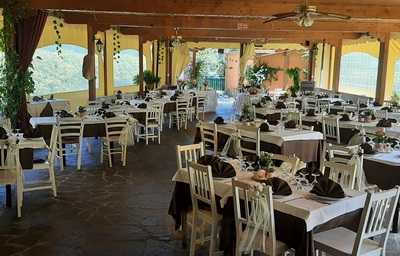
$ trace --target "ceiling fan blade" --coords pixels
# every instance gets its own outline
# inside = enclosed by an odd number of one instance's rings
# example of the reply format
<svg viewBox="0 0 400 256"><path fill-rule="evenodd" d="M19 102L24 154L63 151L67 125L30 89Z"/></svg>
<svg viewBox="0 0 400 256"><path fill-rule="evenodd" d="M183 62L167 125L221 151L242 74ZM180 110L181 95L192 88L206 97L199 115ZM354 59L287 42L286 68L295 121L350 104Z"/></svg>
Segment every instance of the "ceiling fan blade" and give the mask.
<svg viewBox="0 0 400 256"><path fill-rule="evenodd" d="M273 15L272 18L268 19L262 23L266 23L278 20L296 16L299 14L296 12L291 12L287 13L281 13Z"/></svg>
<svg viewBox="0 0 400 256"><path fill-rule="evenodd" d="M347 20L351 19L351 16L345 15L334 13L321 12L317 11L318 12L312 12L312 14L320 16L324 16L333 18Z"/></svg>

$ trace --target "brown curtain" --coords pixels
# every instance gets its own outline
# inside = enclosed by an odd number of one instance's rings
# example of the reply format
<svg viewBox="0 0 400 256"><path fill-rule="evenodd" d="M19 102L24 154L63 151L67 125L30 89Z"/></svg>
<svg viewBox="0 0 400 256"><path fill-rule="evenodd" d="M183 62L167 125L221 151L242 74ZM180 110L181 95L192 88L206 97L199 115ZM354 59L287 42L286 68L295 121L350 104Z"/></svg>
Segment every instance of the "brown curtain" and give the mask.
<svg viewBox="0 0 400 256"><path fill-rule="evenodd" d="M16 26L16 38L15 42L16 50L19 56L19 62L21 72L27 72L28 68L31 63L33 55L36 49L44 28L48 16L47 12L39 10L35 10L26 18L19 22ZM21 104L19 107L19 116L18 124L19 128L23 129L29 126L29 115L27 110L26 99L26 95L24 95L22 99Z"/></svg>

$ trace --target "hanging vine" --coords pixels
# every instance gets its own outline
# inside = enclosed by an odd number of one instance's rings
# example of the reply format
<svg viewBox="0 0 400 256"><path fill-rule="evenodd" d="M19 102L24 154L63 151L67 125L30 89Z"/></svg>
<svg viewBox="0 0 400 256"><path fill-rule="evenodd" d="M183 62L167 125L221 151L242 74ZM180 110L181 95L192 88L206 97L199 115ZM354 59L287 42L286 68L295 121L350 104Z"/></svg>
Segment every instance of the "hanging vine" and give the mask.
<svg viewBox="0 0 400 256"><path fill-rule="evenodd" d="M4 52L5 56L4 60L0 65L0 109L3 114L11 120L13 127L17 127L18 113L19 107L25 98L25 93L32 93L34 90L34 83L32 77L32 67L29 67L26 73L20 70L19 56L14 46L15 44L14 40L15 30L16 32L15 25L28 14L28 12L25 6L25 1L21 0L15 1L7 1L3 9L3 27L0 31L0 49Z"/></svg>
<svg viewBox="0 0 400 256"><path fill-rule="evenodd" d="M56 38L55 42L57 55L61 58L62 58L62 40L61 31L64 26L63 17L62 19L62 14L58 12L54 12L52 13L53 19L53 28L56 34Z"/></svg>
<svg viewBox="0 0 400 256"><path fill-rule="evenodd" d="M118 63L119 63L120 55L121 45L120 40L120 36L121 36L119 32L118 28L114 27L113 30L113 59Z"/></svg>

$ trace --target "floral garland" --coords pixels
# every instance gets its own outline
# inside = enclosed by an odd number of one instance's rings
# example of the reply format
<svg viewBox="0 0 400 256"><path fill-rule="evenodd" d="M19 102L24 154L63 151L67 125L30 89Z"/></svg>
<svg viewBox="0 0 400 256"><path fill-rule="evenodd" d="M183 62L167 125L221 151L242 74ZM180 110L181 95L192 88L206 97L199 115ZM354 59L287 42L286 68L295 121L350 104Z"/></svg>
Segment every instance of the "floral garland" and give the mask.
<svg viewBox="0 0 400 256"><path fill-rule="evenodd" d="M114 27L112 28L113 32L113 59L118 63L119 63L120 55L121 46L120 39L120 35L119 31L117 27Z"/></svg>
<svg viewBox="0 0 400 256"><path fill-rule="evenodd" d="M56 38L55 42L57 55L61 58L62 58L62 43L61 31L64 26L64 22L62 16L62 14L58 12L55 12L52 14L53 18L53 28L56 34Z"/></svg>

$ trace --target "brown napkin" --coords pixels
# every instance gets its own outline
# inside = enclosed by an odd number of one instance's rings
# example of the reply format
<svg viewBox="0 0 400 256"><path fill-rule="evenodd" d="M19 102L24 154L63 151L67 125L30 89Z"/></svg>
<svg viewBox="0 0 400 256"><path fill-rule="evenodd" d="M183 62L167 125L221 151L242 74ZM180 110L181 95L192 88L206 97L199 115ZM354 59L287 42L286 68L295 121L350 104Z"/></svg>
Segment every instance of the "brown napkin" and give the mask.
<svg viewBox="0 0 400 256"><path fill-rule="evenodd" d="M379 127L392 127L392 122L390 120L386 119L383 119L379 120L379 121L376 126Z"/></svg>
<svg viewBox="0 0 400 256"><path fill-rule="evenodd" d="M2 127L0 127L0 139L4 139L3 140L8 138L7 131Z"/></svg>
<svg viewBox="0 0 400 256"><path fill-rule="evenodd" d="M220 116L218 116L218 117L214 119L214 123L217 124L224 124L225 123L223 118Z"/></svg>
<svg viewBox="0 0 400 256"><path fill-rule="evenodd" d="M296 121L292 120L287 121L284 125L285 127L285 128L289 129L293 129L297 127L297 125Z"/></svg>
<svg viewBox="0 0 400 256"><path fill-rule="evenodd" d="M232 165L228 163L223 161L217 157L208 155L206 155L201 157L198 161L199 164L206 165L210 165L212 169L212 173L213 177L226 178L231 178L236 176L236 174L235 170Z"/></svg>
<svg viewBox="0 0 400 256"><path fill-rule="evenodd" d="M342 114L342 118L341 116L340 121L351 121L348 114Z"/></svg>
<svg viewBox="0 0 400 256"><path fill-rule="evenodd" d="M315 110L313 109L308 109L307 112L306 116L312 117L313 116L317 116L315 114Z"/></svg>
<svg viewBox="0 0 400 256"><path fill-rule="evenodd" d="M285 106L284 102L280 101L278 101L275 107L277 109L286 109L286 104Z"/></svg>
<svg viewBox="0 0 400 256"><path fill-rule="evenodd" d="M273 195L288 196L292 194L292 191L290 187L287 182L277 177L274 177L262 182L272 187Z"/></svg>
<svg viewBox="0 0 400 256"><path fill-rule="evenodd" d="M53 114L53 109L50 103L48 102L40 114L40 117L51 117L55 114Z"/></svg>
<svg viewBox="0 0 400 256"><path fill-rule="evenodd" d="M342 106L342 102L338 101L336 101L332 104L335 106Z"/></svg>
<svg viewBox="0 0 400 256"><path fill-rule="evenodd" d="M39 129L34 129L31 127L27 127L27 128L23 130L23 137L26 138L38 138L42 137L40 132Z"/></svg>
<svg viewBox="0 0 400 256"><path fill-rule="evenodd" d="M333 198L344 198L345 194L341 186L337 183L325 177L319 177L318 182L318 183L314 185L314 186L310 192L319 196L321 196Z"/></svg>
<svg viewBox="0 0 400 256"><path fill-rule="evenodd" d="M268 124L264 122L264 123L261 124L259 128L260 128L260 132L269 132L270 130L269 129L269 125Z"/></svg>
<svg viewBox="0 0 400 256"><path fill-rule="evenodd" d="M146 103L142 103L140 104L136 107L143 109L147 108L147 104Z"/></svg>

